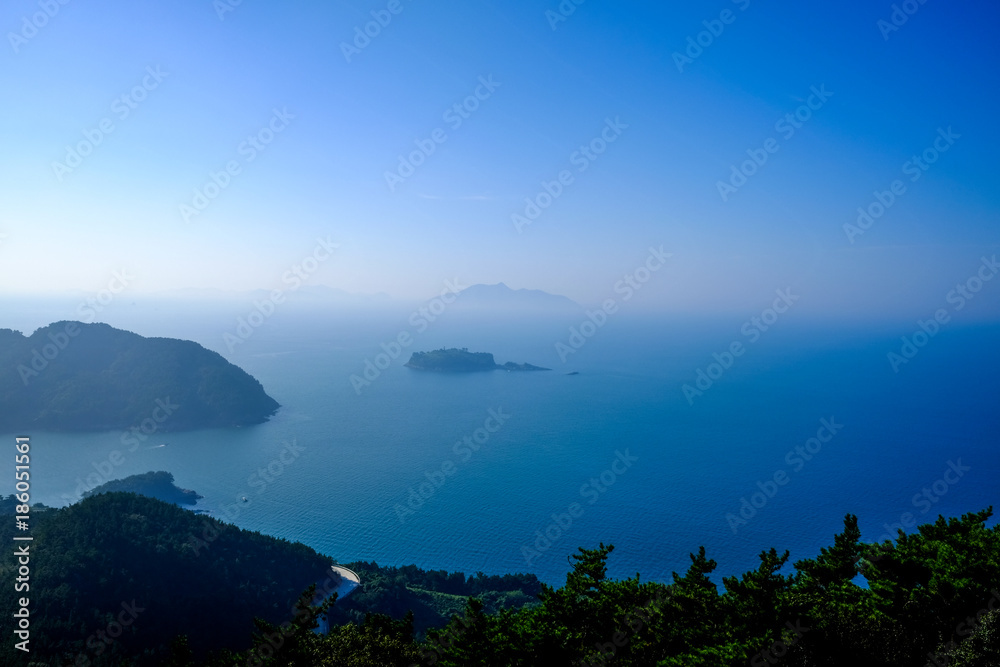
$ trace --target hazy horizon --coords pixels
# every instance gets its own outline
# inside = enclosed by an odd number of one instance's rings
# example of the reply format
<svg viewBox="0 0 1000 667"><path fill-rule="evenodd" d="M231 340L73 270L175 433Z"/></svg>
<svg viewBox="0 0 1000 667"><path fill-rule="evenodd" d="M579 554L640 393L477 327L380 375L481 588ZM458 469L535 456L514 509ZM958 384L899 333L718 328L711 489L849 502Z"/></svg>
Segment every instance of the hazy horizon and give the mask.
<svg viewBox="0 0 1000 667"><path fill-rule="evenodd" d="M996 98L998 46L989 31L1000 8L923 5L900 26L889 24L893 7L854 2L826 7L768 7L749 0L651 8L640 3L584 4L563 17L557 4L538 0L510 9L483 2L441 7L401 3L399 13L386 15L384 5L303 2L289 8L188 1L167 7L67 4L35 27L36 2L18 1L0 10L7 40L0 82L13 96L1 137L7 158L0 174L0 284L6 293L40 294L72 288L98 293L122 270L134 276L127 289L135 294L187 288L280 289L283 275L322 249L307 284L410 300L431 298L448 280L544 290L586 304L599 303L657 247L673 255L634 301L633 308L657 312L734 313L753 311L777 289L795 288L817 313L873 321L926 317L1000 249L996 236L1000 199L993 177L998 135L989 100ZM969 309L976 320L1000 319L1000 289L989 283Z"/></svg>

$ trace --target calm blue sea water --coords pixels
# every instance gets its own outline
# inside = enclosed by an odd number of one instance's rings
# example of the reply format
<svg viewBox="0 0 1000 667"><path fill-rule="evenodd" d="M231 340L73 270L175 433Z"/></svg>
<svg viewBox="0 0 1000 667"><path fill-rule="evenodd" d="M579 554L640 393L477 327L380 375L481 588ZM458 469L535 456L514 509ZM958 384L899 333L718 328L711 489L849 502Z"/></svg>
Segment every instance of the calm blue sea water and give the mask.
<svg viewBox="0 0 1000 667"><path fill-rule="evenodd" d="M239 526L305 543L344 562L357 559L490 574L529 570L552 584L561 582L576 547L614 543L610 574L662 580L687 568L689 553L704 545L724 576L755 568L760 550L790 548L793 559L813 556L833 539L847 511L859 515L865 539L876 540L907 512L922 521L984 508L998 501L1000 326L954 327L941 333L897 374L888 365L886 353L900 346L897 333L815 327L769 331L691 406L681 390L732 341L746 339L732 323L713 326L622 319L607 326L564 365L553 351L554 331L518 323L489 330L431 329L358 396L348 381L397 331L388 325L374 336L349 337L333 323L309 330L286 323L260 332L235 353L225 352L218 329L174 326L165 334L191 338L222 352L256 377L284 407L273 421L259 427L154 435L134 452L120 442L121 432L87 435L33 432L35 500L63 506L83 485L150 470L170 470L180 485L206 496L199 505L222 517L227 506ZM446 345L493 351L499 361L527 361L554 367L552 373L422 374L401 367L410 351ZM734 533L726 514L738 515L743 498L761 504L758 481L775 493ZM842 425L831 439L807 458L793 452L817 434L823 419ZM491 411L509 415L477 450L455 444L488 425ZM410 513L397 512L432 479L441 484ZM12 492L12 457L3 457L1 491ZM571 525L555 530L553 515L566 514L578 503ZM786 485L770 488L775 472L787 475ZM951 462L969 469L946 476ZM522 549L548 546L528 559ZM935 501L915 499L927 487ZM548 543L535 541L549 528ZM117 449L125 462L112 464Z"/></svg>

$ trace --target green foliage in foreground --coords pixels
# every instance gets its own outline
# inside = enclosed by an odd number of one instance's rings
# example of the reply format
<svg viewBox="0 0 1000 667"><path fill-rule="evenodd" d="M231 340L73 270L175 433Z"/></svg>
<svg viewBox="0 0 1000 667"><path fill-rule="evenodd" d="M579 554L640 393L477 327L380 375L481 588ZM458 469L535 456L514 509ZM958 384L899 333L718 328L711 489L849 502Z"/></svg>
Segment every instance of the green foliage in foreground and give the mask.
<svg viewBox="0 0 1000 667"><path fill-rule="evenodd" d="M536 604L541 585L536 576L529 574L511 574L499 576L488 576L481 573L468 577L464 573L424 570L415 566L385 567L373 562L360 562L347 564L362 578L363 586L332 608L330 617L331 625L342 625L350 622L361 623L368 614L377 613L401 619L410 611L414 617L413 624L417 636L422 637L428 629L441 627L453 616L462 613L469 597L475 597L483 602L485 608L489 613Z"/></svg>
<svg viewBox="0 0 1000 667"><path fill-rule="evenodd" d="M68 508L35 513L31 561L32 655L15 652L12 640L0 645L0 665L167 665L171 667L261 665L270 667L537 666L710 667L784 665L791 667L861 666L916 667L933 664L961 667L998 667L1000 656L1000 527L986 527L993 510L937 521L882 545L861 544L856 516L847 515L842 533L815 558L790 564L788 552L764 551L756 570L724 579L721 590L710 578L717 566L702 549L691 556L691 566L668 583L608 579L606 567L614 547L580 550L562 588L541 585L531 575L475 576L358 563L364 586L345 600L314 607L316 586L331 561L303 545L244 531L156 500L120 493L94 496ZM10 619L17 608L12 584L0 587L0 612ZM18 568L10 552L0 555L0 570L9 584ZM334 626L327 636L314 633L321 614L326 614ZM12 525L0 523L0 539L11 544ZM868 588L856 585L858 573L867 578ZM440 614L460 608L448 623ZM113 628L119 632L113 642L104 639ZM537 590L534 604L523 604Z"/></svg>
<svg viewBox="0 0 1000 667"><path fill-rule="evenodd" d="M870 545L861 543L856 517L847 515L843 532L815 559L798 561L786 575L789 553L762 552L757 570L725 579L722 592L708 579L716 565L702 550L692 555L689 570L668 584L606 578L606 563L613 546L580 551L562 589L543 586L538 606L487 615L478 599L470 599L463 615L419 644L412 639L412 615L399 622L380 615L334 629L327 637L312 634L309 623L295 622L282 628L260 624L254 652L217 660L216 667L252 664L275 666L405 666L419 664L445 667L610 665L664 667L710 667L784 665L788 667L862 665L913 667L931 664L971 667L996 667L1000 662L1000 609L1000 528L986 528L991 509L954 519L940 519L893 543ZM859 572L867 578L869 589L853 583Z"/></svg>

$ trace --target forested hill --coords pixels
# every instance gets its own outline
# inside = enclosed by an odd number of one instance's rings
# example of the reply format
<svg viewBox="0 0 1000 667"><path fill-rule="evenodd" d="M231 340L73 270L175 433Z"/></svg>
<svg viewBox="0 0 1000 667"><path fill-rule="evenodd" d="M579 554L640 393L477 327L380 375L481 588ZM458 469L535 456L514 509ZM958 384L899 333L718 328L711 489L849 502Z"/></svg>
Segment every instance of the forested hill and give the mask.
<svg viewBox="0 0 1000 667"><path fill-rule="evenodd" d="M102 493L61 509L31 509L32 539L29 545L30 591L16 592L12 581L19 565L12 546L0 552L0 614L10 620L22 595L31 601L31 655L13 649L13 641L0 642L0 665L152 665L166 664L178 637L184 634L198 664L203 664L210 652L244 650L251 646L255 617L278 625L293 618L293 605L311 584L318 584L320 594L336 588L329 578L332 560L304 545L241 529L162 501L130 493ZM387 569L374 563L349 564L362 575L362 587L331 610L332 624L361 623L370 613L385 613L401 619L412 609L417 615L411 628L419 632L446 624L453 615L462 611L470 594L485 598L491 612L532 603L541 587L534 575L474 576L408 567ZM100 638L120 615L141 608L121 636L107 644ZM14 516L0 516L0 541L14 546ZM16 498L3 499L3 511L15 512ZM128 480L162 476L166 473L151 473ZM89 662L74 662L81 655Z"/></svg>
<svg viewBox="0 0 1000 667"><path fill-rule="evenodd" d="M293 604L308 586L328 577L331 560L308 547L223 524L168 503L128 493L97 495L63 509L32 514L30 589L33 659L83 654L94 662L98 650L86 647L88 639L115 620L125 605L142 609L120 638L100 652L100 657L137 656L145 652L162 655L175 637L186 633L195 652L226 647L237 649L248 647L254 616L280 623L290 617ZM14 585L0 587L0 613L9 620L15 610ZM23 665L9 640L0 644L0 665ZM3 571L16 571L13 547L0 553ZM13 545L14 521L0 523L0 540Z"/></svg>
<svg viewBox="0 0 1000 667"><path fill-rule="evenodd" d="M103 324L59 322L40 329L28 337L9 329L0 329L0 432L23 432L40 429L70 431L127 430L134 427L163 432L264 423L279 407L257 380L216 353L193 342L166 338L147 338Z"/></svg>

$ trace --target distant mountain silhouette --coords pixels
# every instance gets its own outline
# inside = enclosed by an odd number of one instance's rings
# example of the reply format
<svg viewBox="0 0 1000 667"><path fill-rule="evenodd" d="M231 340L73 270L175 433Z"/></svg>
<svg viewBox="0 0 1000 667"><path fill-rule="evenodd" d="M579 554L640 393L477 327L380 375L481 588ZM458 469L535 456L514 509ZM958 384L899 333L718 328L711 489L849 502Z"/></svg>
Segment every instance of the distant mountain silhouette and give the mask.
<svg viewBox="0 0 1000 667"><path fill-rule="evenodd" d="M454 305L459 308L494 309L527 310L554 312L581 311L583 306L564 296L556 295L541 290L519 289L515 290L502 283L492 285L480 284L473 285L461 291Z"/></svg>
<svg viewBox="0 0 1000 667"><path fill-rule="evenodd" d="M193 342L166 338L147 338L103 324L59 322L35 331L30 337L9 329L0 330L0 432L25 431L44 429L63 431L129 430L135 427L148 436L151 432L248 425L265 422L279 407L257 380L216 353Z"/></svg>

